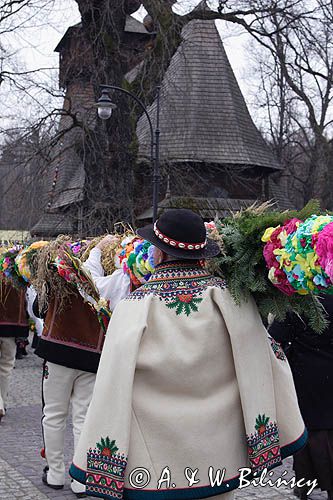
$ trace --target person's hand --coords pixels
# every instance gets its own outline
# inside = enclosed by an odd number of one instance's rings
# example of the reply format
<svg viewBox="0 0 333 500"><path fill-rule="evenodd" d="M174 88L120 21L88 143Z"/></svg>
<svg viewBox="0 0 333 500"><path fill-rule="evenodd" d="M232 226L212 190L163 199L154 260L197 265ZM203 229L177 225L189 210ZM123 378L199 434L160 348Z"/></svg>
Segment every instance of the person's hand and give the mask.
<svg viewBox="0 0 333 500"><path fill-rule="evenodd" d="M106 235L95 247L101 250L108 246L113 246L117 244L118 239L116 236L112 235Z"/></svg>

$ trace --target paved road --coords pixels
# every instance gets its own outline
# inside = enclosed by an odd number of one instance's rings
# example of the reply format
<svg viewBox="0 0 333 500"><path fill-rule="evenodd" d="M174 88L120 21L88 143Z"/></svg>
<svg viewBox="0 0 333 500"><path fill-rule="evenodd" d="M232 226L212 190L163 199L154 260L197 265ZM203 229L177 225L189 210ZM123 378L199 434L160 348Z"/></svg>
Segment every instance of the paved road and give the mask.
<svg viewBox="0 0 333 500"><path fill-rule="evenodd" d="M71 493L68 477L64 490L54 491L42 484L41 479L42 472L45 462L40 456L39 452L42 446L41 429L41 382L42 362L30 351L28 356L22 360L17 360L10 387L10 397L7 414L0 426L0 500L13 500L17 499L30 500L43 500L47 499L60 500L75 500L76 496ZM268 487L256 487L250 486L236 492L236 500L253 500L257 499L266 500L295 500L291 490L287 487L276 489ZM71 423L69 419L66 440L66 459L69 465L71 460L73 443L71 433ZM288 470L288 478L292 478L291 463L287 459L282 467L276 470L275 475L280 476L284 470ZM311 495L311 500L326 500L326 493L316 492Z"/></svg>

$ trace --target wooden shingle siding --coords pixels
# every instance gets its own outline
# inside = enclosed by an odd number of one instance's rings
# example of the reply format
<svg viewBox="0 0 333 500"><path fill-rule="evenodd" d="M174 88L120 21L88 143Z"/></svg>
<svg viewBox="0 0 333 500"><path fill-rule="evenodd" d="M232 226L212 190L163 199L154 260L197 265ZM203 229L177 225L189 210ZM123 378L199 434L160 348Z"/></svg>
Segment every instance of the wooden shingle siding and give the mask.
<svg viewBox="0 0 333 500"><path fill-rule="evenodd" d="M274 178L274 180L271 175L268 181L268 198L277 203L277 207L281 210L288 210L298 208L300 208L296 206L295 200L291 200L288 195L288 179L283 179L285 178L280 179Z"/></svg>

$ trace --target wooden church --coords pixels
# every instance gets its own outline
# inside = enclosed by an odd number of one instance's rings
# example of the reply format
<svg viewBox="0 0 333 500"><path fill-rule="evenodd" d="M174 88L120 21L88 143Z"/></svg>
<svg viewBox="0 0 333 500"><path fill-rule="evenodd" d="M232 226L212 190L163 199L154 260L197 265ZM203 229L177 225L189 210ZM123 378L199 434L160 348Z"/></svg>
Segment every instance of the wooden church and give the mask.
<svg viewBox="0 0 333 500"><path fill-rule="evenodd" d="M224 214L231 209L238 209L259 200L275 199L280 209L288 208L290 204L284 197L278 184L271 180L281 169L272 152L253 122L230 64L214 21L193 20L183 29L181 42L169 65L161 84L160 143L161 174L160 209L186 207L196 210L207 220ZM80 24L68 29L56 49L60 60L60 86L66 90L63 115L59 125L59 132L64 131L63 136L54 149L53 159L49 167L48 188L45 193L45 211L31 233L45 237L67 232L82 235L83 204L85 193L85 173L90 166L85 164L80 128L70 128L71 119L66 110L83 114L89 126L93 127L96 119L96 112L90 105L94 99L89 72L89 47L85 47ZM145 174L150 157L150 131L144 114L137 122L138 155L136 172L137 198L136 216L138 226L152 219L151 196L151 185ZM128 81L132 78L143 59L154 34L148 27L128 14L125 28L128 51ZM156 101L148 109L154 125L156 113Z"/></svg>

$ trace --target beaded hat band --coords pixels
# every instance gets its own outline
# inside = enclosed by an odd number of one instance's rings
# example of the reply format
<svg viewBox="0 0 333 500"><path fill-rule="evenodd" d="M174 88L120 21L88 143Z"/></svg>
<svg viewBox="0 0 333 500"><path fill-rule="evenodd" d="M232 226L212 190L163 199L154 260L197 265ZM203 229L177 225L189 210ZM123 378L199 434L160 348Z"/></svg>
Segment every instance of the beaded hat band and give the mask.
<svg viewBox="0 0 333 500"><path fill-rule="evenodd" d="M205 248L207 244L207 239L203 242L199 243L190 243L180 242L170 238L164 234L157 228L157 224L155 222L154 227L154 232L157 237L162 241L168 245L173 246L171 247L178 248L184 250L199 250Z"/></svg>

